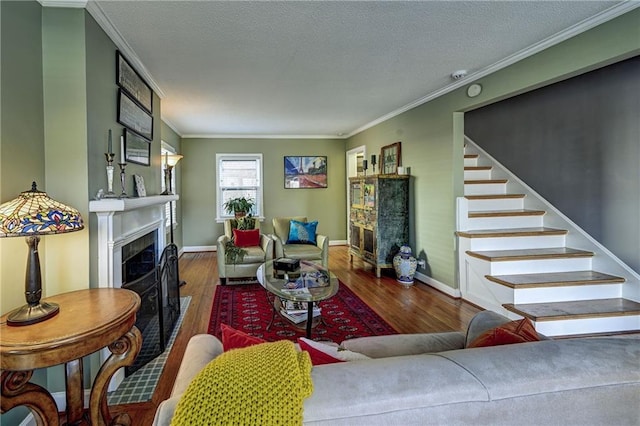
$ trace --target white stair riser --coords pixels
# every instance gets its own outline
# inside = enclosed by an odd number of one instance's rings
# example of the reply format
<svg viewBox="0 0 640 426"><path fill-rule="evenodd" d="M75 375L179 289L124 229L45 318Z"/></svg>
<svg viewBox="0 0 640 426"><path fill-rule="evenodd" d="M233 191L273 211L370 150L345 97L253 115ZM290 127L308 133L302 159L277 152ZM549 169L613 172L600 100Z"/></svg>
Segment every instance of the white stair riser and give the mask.
<svg viewBox="0 0 640 426"><path fill-rule="evenodd" d="M481 259L469 257L469 262L477 271L477 273L483 277L486 275L505 275L535 273L560 272L566 272L591 269L591 258L573 258L551 259L508 261L489 262Z"/></svg>
<svg viewBox="0 0 640 426"><path fill-rule="evenodd" d="M464 184L464 195L485 195L506 194L506 183L485 183L481 184Z"/></svg>
<svg viewBox="0 0 640 426"><path fill-rule="evenodd" d="M565 247L565 235L553 235L551 236L534 236L512 237L478 238L470 238L470 246L472 251L503 250L530 249L538 248Z"/></svg>
<svg viewBox="0 0 640 426"><path fill-rule="evenodd" d="M512 210L523 209L524 203L524 198L502 198L500 199L482 199L468 200L469 211L489 211L508 210Z"/></svg>
<svg viewBox="0 0 640 426"><path fill-rule="evenodd" d="M464 179L467 180L484 180L491 179L491 169L487 169L489 170L464 170Z"/></svg>
<svg viewBox="0 0 640 426"><path fill-rule="evenodd" d="M542 288L514 289L514 298L514 304L541 303L564 302L571 301L601 299L617 298L621 297L621 284L596 284L592 285L569 286L561 287L546 287Z"/></svg>
<svg viewBox="0 0 640 426"><path fill-rule="evenodd" d="M603 317L573 320L549 321L540 321L536 323L536 330L540 333L550 337L577 334L606 333L606 332L627 331L636 330L640 329L640 316L615 316L611 317Z"/></svg>
<svg viewBox="0 0 640 426"><path fill-rule="evenodd" d="M482 217L468 218L468 223L469 229L480 230L503 229L538 227L543 226L543 216L502 216L498 217Z"/></svg>
<svg viewBox="0 0 640 426"><path fill-rule="evenodd" d="M461 291L464 299L470 302L489 310L499 312L503 311L502 304L509 303L513 303L513 289L489 281L483 277L489 273L488 263L483 261L485 268L478 268L477 262L469 261L468 257L464 262L463 275L461 281Z"/></svg>
<svg viewBox="0 0 640 426"><path fill-rule="evenodd" d="M465 158L464 161L464 166L467 167L477 167L478 159L479 158Z"/></svg>

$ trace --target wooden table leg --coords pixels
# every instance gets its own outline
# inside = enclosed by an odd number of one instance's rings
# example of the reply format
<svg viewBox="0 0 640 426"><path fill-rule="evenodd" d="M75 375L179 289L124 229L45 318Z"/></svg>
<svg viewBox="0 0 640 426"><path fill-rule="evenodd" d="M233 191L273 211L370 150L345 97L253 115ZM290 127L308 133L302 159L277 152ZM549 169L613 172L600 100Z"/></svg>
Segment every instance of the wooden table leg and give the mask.
<svg viewBox="0 0 640 426"><path fill-rule="evenodd" d="M59 426L59 420L57 407L53 398L49 392L40 386L29 382L30 378L32 377L33 371L2 371L1 380L2 384L0 403L1 412L5 413L15 407L21 405L26 406L33 412L37 426L44 425Z"/></svg>
<svg viewBox="0 0 640 426"><path fill-rule="evenodd" d="M79 423L83 419L84 411L83 384L83 368L82 359L78 359L65 364L66 372L65 380L66 384L66 405L67 423L72 425Z"/></svg>
<svg viewBox="0 0 640 426"><path fill-rule="evenodd" d="M313 318L313 313L314 303L312 302L307 302L307 313L306 334L306 338L310 339L311 337L312 326Z"/></svg>
<svg viewBox="0 0 640 426"><path fill-rule="evenodd" d="M101 367L93 384L90 396L90 418L91 424L95 426L112 425L128 425L132 422L127 414L122 414L112 419L108 409L107 398L107 388L112 376L119 368L133 364L133 363L141 348L142 340L140 331L134 326L130 331L114 342L108 347L112 354L108 358Z"/></svg>

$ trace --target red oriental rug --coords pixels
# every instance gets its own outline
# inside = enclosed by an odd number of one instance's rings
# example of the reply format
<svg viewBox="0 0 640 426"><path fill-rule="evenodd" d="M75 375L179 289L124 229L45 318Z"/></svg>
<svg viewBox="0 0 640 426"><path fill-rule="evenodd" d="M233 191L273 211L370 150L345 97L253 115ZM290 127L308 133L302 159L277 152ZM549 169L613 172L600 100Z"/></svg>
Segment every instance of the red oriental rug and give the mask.
<svg viewBox="0 0 640 426"><path fill-rule="evenodd" d="M267 298L267 291L257 283L248 285L217 286L214 298L209 324L208 333L220 338L221 334L220 324L224 323L236 329L268 341L275 341L285 339L294 341L306 335L304 329L297 328L277 314L269 330L266 329L272 319L273 309ZM335 296L319 303L322 310L322 316L326 324L320 323L312 330L311 339L319 341L331 341L338 343L351 338L379 335L398 334L393 328L347 287L341 283Z"/></svg>

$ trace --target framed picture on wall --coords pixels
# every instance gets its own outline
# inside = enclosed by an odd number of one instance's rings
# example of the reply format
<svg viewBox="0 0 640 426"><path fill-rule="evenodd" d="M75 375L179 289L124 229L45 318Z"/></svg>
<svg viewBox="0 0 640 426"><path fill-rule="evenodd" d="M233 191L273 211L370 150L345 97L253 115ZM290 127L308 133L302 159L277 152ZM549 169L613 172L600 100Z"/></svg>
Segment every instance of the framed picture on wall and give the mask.
<svg viewBox="0 0 640 426"><path fill-rule="evenodd" d="M143 137L149 141L153 139L153 117L136 103L128 94L121 89L118 90L118 108L117 121L121 124L137 134Z"/></svg>
<svg viewBox="0 0 640 426"><path fill-rule="evenodd" d="M380 174L396 174L398 168L401 164L401 142L397 142L383 147L382 146L379 160L380 166Z"/></svg>
<svg viewBox="0 0 640 426"><path fill-rule="evenodd" d="M118 50L116 53L116 83L124 90L143 108L149 113L152 113L153 101L153 92L151 88L142 78L133 67Z"/></svg>
<svg viewBox="0 0 640 426"><path fill-rule="evenodd" d="M150 166L151 148L151 143L145 139L127 129L124 129L125 153L125 161L146 166Z"/></svg>
<svg viewBox="0 0 640 426"><path fill-rule="evenodd" d="M327 188L327 156L284 156L284 187L287 189L310 188Z"/></svg>

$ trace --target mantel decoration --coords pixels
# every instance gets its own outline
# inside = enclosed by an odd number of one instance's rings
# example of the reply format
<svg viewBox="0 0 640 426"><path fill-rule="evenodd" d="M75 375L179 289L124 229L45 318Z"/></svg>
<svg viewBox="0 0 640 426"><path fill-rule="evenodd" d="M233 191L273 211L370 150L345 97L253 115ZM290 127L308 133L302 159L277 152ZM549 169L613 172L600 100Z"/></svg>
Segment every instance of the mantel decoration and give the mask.
<svg viewBox="0 0 640 426"><path fill-rule="evenodd" d="M50 198L45 192L37 190L37 185L33 181L31 190L24 191L15 199L0 205L0 237L26 237L26 241L29 248L25 281L25 295L27 304L11 312L8 317L7 324L13 326L22 326L41 322L58 314L59 306L53 303L41 302L42 288L40 262L37 248L41 235L56 234L79 231L84 228L83 220L78 210Z"/></svg>
<svg viewBox="0 0 640 426"><path fill-rule="evenodd" d="M401 164L401 142L397 142L386 146L381 147L380 160L380 174L395 174L398 172L398 168Z"/></svg>
<svg viewBox="0 0 640 426"><path fill-rule="evenodd" d="M286 189L309 188L327 188L327 156L284 156L284 186Z"/></svg>

